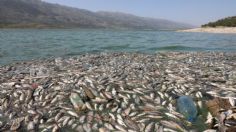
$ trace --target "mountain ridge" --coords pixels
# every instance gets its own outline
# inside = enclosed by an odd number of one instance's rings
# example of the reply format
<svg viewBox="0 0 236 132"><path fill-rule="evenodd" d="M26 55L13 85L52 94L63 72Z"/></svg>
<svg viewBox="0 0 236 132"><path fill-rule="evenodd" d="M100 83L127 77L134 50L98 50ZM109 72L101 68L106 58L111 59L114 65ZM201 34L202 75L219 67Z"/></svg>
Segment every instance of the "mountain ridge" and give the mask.
<svg viewBox="0 0 236 132"><path fill-rule="evenodd" d="M101 11L97 12L93 12L85 9L81 9L73 7L64 6L62 5L49 3L39 0L0 0L0 28L26 28L30 27L37 28L76 28L107 28L130 29L167 30L185 29L192 27L189 25L180 23L167 20L142 17L126 13Z"/></svg>

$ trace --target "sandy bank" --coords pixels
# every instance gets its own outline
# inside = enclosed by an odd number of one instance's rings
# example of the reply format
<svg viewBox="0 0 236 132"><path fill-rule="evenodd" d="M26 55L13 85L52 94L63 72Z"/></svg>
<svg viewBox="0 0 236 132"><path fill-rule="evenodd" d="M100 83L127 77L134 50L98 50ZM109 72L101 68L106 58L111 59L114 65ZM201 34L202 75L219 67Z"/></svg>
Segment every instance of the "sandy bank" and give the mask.
<svg viewBox="0 0 236 132"><path fill-rule="evenodd" d="M180 32L199 32L214 33L235 33L236 35L236 27L220 27L214 28L209 27L205 28L198 28L190 29L177 31Z"/></svg>

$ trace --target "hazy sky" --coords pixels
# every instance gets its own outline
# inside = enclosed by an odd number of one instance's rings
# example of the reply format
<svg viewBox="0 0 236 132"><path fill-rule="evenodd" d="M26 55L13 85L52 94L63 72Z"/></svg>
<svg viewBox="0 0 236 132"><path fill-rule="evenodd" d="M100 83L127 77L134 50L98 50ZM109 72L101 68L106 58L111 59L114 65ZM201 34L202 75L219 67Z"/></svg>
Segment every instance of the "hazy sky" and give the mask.
<svg viewBox="0 0 236 132"><path fill-rule="evenodd" d="M116 11L130 13L141 16L142 16L167 19L191 24L198 25L204 24L210 21L214 21L220 18L224 18L224 17L236 15L236 0L43 0L52 3L57 3L65 5L70 6L86 9L93 11Z"/></svg>

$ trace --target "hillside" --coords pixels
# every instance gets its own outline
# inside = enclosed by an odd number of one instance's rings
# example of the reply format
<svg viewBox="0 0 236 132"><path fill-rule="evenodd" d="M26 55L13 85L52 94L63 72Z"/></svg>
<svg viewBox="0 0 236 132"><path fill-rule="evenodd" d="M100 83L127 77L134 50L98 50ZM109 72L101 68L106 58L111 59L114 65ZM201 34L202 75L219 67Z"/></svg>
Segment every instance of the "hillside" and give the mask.
<svg viewBox="0 0 236 132"><path fill-rule="evenodd" d="M161 29L163 30L168 29L183 29L191 27L191 26L186 24L174 22L167 20L150 18L144 17L140 17L130 14L123 13L119 12L109 12L101 11L96 13L102 17L106 20L108 24L118 26L118 27L121 26L135 28L139 28L144 29L148 27L148 28L153 29Z"/></svg>
<svg viewBox="0 0 236 132"><path fill-rule="evenodd" d="M39 28L52 27L59 28L57 27L66 28L70 28L74 27L83 28L118 28L139 29L162 30L168 30L183 29L191 27L191 26L184 24L170 21L166 20L149 18L139 17L134 15L122 13L114 12L94 12L82 9L80 9L54 4L43 2L40 0L0 0L0 28Z"/></svg>
<svg viewBox="0 0 236 132"><path fill-rule="evenodd" d="M207 24L201 26L204 27L221 27L219 26L226 27L236 27L236 16L232 16L234 17L229 17L222 19L219 20L215 22L211 22Z"/></svg>

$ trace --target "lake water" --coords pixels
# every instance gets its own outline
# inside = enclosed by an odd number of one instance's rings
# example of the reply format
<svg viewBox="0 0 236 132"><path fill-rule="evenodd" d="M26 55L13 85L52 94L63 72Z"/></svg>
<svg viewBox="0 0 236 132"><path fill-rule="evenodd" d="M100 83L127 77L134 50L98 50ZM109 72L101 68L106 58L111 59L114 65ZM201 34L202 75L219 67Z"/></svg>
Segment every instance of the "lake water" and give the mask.
<svg viewBox="0 0 236 132"><path fill-rule="evenodd" d="M184 33L169 31L127 31L113 30L109 30L75 29L0 29L0 64L8 64L16 61L25 60L35 59L40 58L57 57L62 56L60 57L79 55L87 53L110 52L130 52L155 53L159 51L217 51L236 52L236 34L221 34L199 33Z"/></svg>

